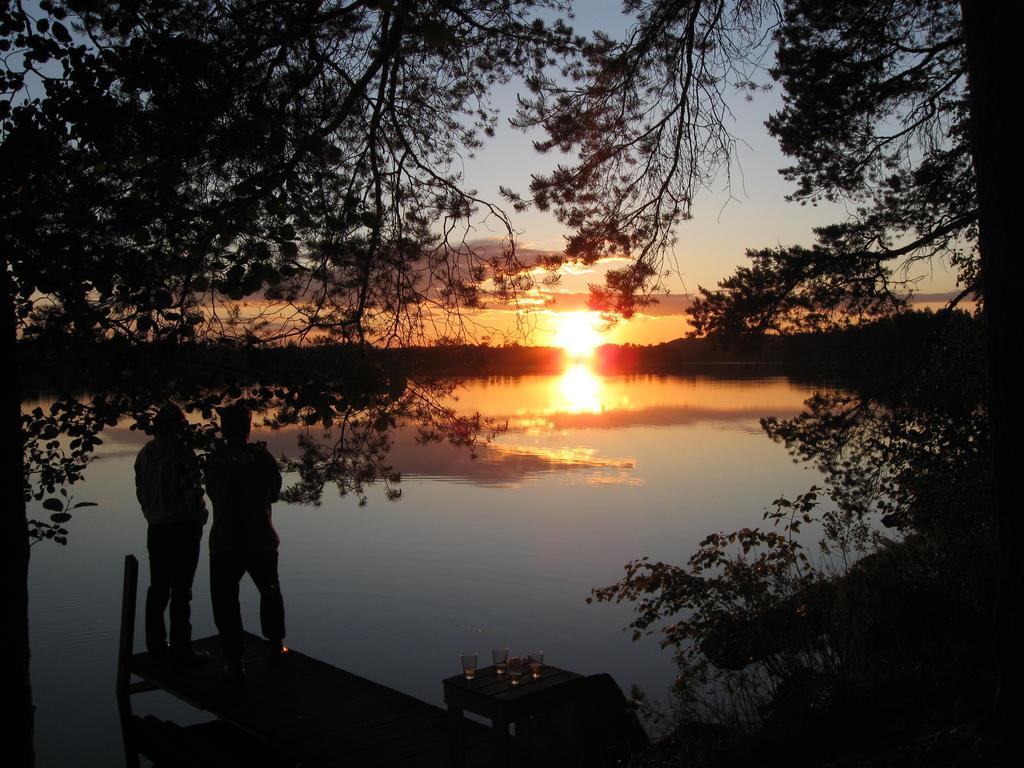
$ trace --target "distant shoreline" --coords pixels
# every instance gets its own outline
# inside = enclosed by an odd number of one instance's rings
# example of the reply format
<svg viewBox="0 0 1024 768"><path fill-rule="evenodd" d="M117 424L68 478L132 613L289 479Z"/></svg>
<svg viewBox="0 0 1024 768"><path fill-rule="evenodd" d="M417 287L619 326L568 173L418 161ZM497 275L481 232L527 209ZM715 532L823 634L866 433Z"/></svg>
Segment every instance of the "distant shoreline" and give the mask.
<svg viewBox="0 0 1024 768"><path fill-rule="evenodd" d="M683 338L655 345L602 345L588 359L575 359L558 347L450 345L385 349L324 344L301 346L247 347L240 345L169 345L108 342L63 347L59 356L43 343L19 342L24 394L51 391L94 391L134 379L167 376L214 388L220 380L257 381L272 385L285 384L299 376L307 382L324 377L335 380L360 379L377 371L389 378L432 379L557 374L574 364L584 363L596 373L607 375L632 374L662 375L725 372L731 377L782 375L805 381L856 380L869 374L885 378L906 364L933 330L935 317L929 313L909 313L901 317L830 332L733 338ZM972 328L977 322L966 315L959 321Z"/></svg>

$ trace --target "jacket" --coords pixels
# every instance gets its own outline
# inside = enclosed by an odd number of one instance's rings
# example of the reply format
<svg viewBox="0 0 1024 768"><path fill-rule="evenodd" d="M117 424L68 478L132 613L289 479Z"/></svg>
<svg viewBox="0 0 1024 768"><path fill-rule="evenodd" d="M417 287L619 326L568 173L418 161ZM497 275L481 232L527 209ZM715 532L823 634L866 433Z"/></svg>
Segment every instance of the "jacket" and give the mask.
<svg viewBox="0 0 1024 768"><path fill-rule="evenodd" d="M211 554L227 551L257 551L276 550L280 541L271 521L271 504L278 500L282 484L282 477L275 460L261 443L249 443L242 446L221 446L207 456L205 473L206 489L213 507L213 520L209 540Z"/></svg>
<svg viewBox="0 0 1024 768"><path fill-rule="evenodd" d="M209 516L203 498L199 463L194 451L177 438L158 437L147 443L139 452L134 465L135 473L136 495L146 520L152 525L163 525L181 523L192 523L205 524Z"/></svg>

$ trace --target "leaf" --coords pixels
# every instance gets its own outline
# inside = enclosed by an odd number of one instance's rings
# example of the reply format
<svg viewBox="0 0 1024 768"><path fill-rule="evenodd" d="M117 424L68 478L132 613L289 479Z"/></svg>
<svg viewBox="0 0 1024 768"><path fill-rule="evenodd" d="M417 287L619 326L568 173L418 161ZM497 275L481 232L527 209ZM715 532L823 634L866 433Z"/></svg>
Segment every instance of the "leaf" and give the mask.
<svg viewBox="0 0 1024 768"><path fill-rule="evenodd" d="M71 42L72 38L66 27L58 21L55 21L52 26L52 35L59 41L66 44Z"/></svg>
<svg viewBox="0 0 1024 768"><path fill-rule="evenodd" d="M94 507L99 505L95 502L90 502L84 501L76 503L72 506L72 509L77 509L85 507Z"/></svg>
<svg viewBox="0 0 1024 768"><path fill-rule="evenodd" d="M44 500L42 505L44 509L51 511L58 512L63 511L64 507L63 503L58 498L49 498Z"/></svg>
<svg viewBox="0 0 1024 768"><path fill-rule="evenodd" d="M65 512L60 512L54 514L50 516L51 521L58 524L66 523L71 519L71 515Z"/></svg>
<svg viewBox="0 0 1024 768"><path fill-rule="evenodd" d="M428 47L436 49L444 48L451 43L452 37L450 30L443 24L437 21L429 20L424 23L421 28L421 33L424 40Z"/></svg>

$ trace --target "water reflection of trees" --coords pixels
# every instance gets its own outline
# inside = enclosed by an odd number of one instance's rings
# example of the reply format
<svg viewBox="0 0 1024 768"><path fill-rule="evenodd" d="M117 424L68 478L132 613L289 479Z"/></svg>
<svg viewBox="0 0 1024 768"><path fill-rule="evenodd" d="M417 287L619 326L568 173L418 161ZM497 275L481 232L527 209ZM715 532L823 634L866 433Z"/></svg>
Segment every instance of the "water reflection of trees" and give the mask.
<svg viewBox="0 0 1024 768"><path fill-rule="evenodd" d="M369 350L323 349L234 349L215 347L133 349L111 344L91 347L82 359L70 361L67 380L51 379L48 403L23 410L26 501L35 500L50 517L30 522L30 534L34 542L46 539L66 544L71 514L89 501L75 501L70 488L81 479L103 440L103 430L116 426L148 431L157 408L165 402L177 402L189 415L189 441L199 453L209 451L217 440L217 409L231 402L245 402L254 413L254 420L270 428L297 433L297 452L279 458L284 470L295 473L296 480L283 492L284 501L319 505L326 489L333 485L341 495L353 494L364 504L367 485L382 482L388 499L398 499L400 475L388 459L395 429L415 428L419 442L447 442L470 451L501 428L478 414L458 414L450 397L457 380L413 375Z"/></svg>
<svg viewBox="0 0 1024 768"><path fill-rule="evenodd" d="M399 468L392 467L388 459L395 430L409 425L417 431L417 440L422 443L445 442L473 451L478 441L489 439L500 427L478 414L460 415L451 407L449 397L456 384L453 380L414 381L409 380L400 395L371 396L366 407L342 403L324 420L310 424L311 414L296 413L290 407L274 411L265 422L275 429L291 424L306 424L298 437L299 457L283 459L284 469L297 473L299 479L282 493L282 499L287 502L320 505L326 486L333 484L341 495L356 494L361 505L366 503L365 489L368 484L382 482L387 500L396 500L401 496Z"/></svg>

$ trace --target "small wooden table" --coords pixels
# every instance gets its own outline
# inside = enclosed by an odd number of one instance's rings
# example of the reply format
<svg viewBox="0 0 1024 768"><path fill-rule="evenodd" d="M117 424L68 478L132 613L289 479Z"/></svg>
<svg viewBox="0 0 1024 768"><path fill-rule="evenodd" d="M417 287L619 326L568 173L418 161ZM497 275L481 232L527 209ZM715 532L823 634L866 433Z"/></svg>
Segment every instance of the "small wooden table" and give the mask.
<svg viewBox="0 0 1024 768"><path fill-rule="evenodd" d="M509 724L564 705L572 707L577 698L583 677L578 674L551 666L543 666L539 679L530 678L528 670L518 686L512 686L508 673L499 676L494 666L479 669L475 678L469 681L461 674L443 680L444 698L448 711L453 765L459 768L465 765L464 729L464 711L490 719L497 738L498 760L509 764Z"/></svg>

